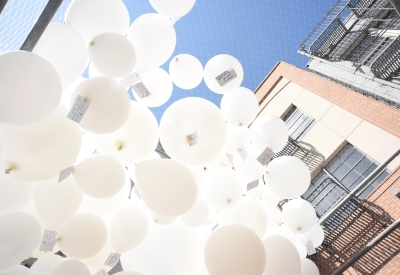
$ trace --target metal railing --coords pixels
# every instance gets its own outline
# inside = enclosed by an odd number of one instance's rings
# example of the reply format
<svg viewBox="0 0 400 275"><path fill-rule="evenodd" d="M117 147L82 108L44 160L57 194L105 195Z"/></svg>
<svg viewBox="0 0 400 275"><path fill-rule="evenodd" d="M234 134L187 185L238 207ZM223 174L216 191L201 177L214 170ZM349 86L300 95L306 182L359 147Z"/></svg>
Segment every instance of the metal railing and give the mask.
<svg viewBox="0 0 400 275"><path fill-rule="evenodd" d="M386 50L381 53L371 65L371 70L376 77L383 79L387 79L399 73L400 71L400 37L396 38L398 39L393 40L391 44L387 48Z"/></svg>

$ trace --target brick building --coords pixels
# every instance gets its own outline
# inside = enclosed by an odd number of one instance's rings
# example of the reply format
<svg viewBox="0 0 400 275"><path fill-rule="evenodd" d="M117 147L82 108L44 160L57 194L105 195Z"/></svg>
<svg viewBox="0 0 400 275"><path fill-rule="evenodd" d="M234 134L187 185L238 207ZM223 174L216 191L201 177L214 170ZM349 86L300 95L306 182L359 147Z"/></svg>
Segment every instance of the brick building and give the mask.
<svg viewBox="0 0 400 275"><path fill-rule="evenodd" d="M288 124L290 136L300 149L292 153L303 159L312 171L312 181L309 189L302 197L314 205L320 219L348 194L381 163L400 147L400 110L361 94L321 76L298 68L280 61L266 77L255 92L260 103L258 116L273 115L280 117ZM321 275L330 275L339 266L347 260L396 220L400 218L400 200L393 192L400 189L400 159L398 155L390 164L331 218L324 226L325 234L324 244L317 249L317 253L309 257L318 265ZM400 229L397 229L348 269L344 274L400 274Z"/></svg>

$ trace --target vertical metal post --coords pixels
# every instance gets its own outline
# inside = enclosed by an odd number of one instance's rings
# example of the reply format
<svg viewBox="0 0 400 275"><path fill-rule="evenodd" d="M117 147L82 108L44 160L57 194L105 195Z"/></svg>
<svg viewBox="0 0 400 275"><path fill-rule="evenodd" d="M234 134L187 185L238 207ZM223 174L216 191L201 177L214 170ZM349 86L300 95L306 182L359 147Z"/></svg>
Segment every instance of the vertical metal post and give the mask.
<svg viewBox="0 0 400 275"><path fill-rule="evenodd" d="M400 0L390 0L391 3L396 10L399 15L400 15Z"/></svg>
<svg viewBox="0 0 400 275"><path fill-rule="evenodd" d="M0 16L2 12L8 1L9 0L0 0Z"/></svg>
<svg viewBox="0 0 400 275"><path fill-rule="evenodd" d="M32 51L34 48L53 17L62 3L64 1L62 0L49 0L34 26L21 47L20 50L28 51Z"/></svg>

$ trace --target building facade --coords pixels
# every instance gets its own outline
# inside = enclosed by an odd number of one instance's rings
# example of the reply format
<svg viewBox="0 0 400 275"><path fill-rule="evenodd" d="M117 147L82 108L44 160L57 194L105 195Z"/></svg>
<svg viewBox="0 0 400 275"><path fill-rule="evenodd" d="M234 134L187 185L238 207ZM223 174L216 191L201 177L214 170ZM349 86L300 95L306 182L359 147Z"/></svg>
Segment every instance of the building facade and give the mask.
<svg viewBox="0 0 400 275"><path fill-rule="evenodd" d="M311 57L311 61L306 65L312 71L362 94L386 103L400 109L400 15L393 6L390 0L338 0L328 13L300 45L299 53Z"/></svg>
<svg viewBox="0 0 400 275"><path fill-rule="evenodd" d="M287 123L291 139L297 143L298 149L292 153L304 160L312 172L312 181L309 189L302 197L314 205L320 219L348 194L381 163L400 147L400 110L361 94L328 79L285 63L279 62L254 92L260 103L258 116L271 115L280 117ZM398 156L364 188L359 192L324 225L325 235L324 243L311 258L318 265L321 275L330 275L339 266L396 220L400 218L400 199L393 194L393 190L400 190L400 157ZM400 229L389 236L343 274L400 274ZM398 273L389 273L396 269Z"/></svg>

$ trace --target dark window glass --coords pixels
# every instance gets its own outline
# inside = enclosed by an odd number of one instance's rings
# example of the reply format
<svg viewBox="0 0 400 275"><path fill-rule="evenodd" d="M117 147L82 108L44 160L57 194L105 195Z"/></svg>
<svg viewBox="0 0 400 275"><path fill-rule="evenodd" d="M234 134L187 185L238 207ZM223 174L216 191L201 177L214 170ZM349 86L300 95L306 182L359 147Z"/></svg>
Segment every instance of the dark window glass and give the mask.
<svg viewBox="0 0 400 275"><path fill-rule="evenodd" d="M302 197L311 203L315 207L318 217L321 217L345 197L348 193L348 192L353 190L369 175L377 168L378 164L377 164L360 151L350 144L347 144L324 168L327 172L323 170L313 179L308 190ZM374 188L380 184L384 178L388 176L389 172L385 170L374 180L372 184L359 192L359 199L363 199L374 190ZM344 188L337 184L334 180L329 178L328 172L346 188Z"/></svg>
<svg viewBox="0 0 400 275"><path fill-rule="evenodd" d="M288 127L290 137L298 141L300 141L311 129L314 126L315 122L313 118L307 115L295 106L294 105L284 117L283 119L286 123Z"/></svg>

